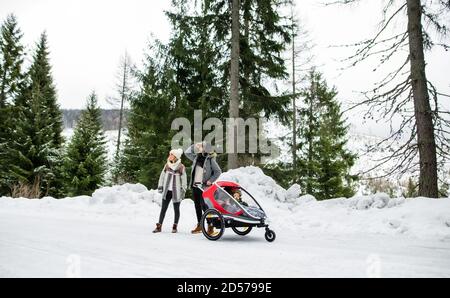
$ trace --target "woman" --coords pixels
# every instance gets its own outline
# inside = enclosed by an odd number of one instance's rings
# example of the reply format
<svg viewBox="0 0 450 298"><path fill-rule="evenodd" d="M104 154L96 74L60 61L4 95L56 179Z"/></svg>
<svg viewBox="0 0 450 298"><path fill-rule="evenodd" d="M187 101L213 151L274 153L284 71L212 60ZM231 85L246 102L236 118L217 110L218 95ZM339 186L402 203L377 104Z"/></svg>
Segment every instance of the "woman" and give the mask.
<svg viewBox="0 0 450 298"><path fill-rule="evenodd" d="M202 191L193 185L197 183L208 186L212 185L219 177L222 172L216 161L216 154L208 143L203 142L190 146L185 152L186 157L192 161L193 163L189 185L193 188L193 197L195 206L197 221L197 225L190 233L196 234L202 231L200 222L203 213L207 208L207 207L202 197ZM214 233L214 229L212 225L208 225L208 233L210 234Z"/></svg>
<svg viewBox="0 0 450 298"><path fill-rule="evenodd" d="M172 199L175 215L172 233L177 233L177 228L180 216L180 202L184 197L187 187L187 177L184 165L181 162L181 157L183 153L183 149L175 149L171 150L166 164L161 172L158 185L158 192L162 193L162 205L159 220L153 233L159 233L161 230L165 215L169 204Z"/></svg>

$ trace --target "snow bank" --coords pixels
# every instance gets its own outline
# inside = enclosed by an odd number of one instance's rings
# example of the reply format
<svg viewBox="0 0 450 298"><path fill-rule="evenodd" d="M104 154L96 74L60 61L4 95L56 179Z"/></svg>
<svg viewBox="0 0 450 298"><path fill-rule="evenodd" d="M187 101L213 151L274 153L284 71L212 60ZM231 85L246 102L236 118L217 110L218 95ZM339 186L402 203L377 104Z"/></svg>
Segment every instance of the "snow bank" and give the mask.
<svg viewBox="0 0 450 298"><path fill-rule="evenodd" d="M292 209L292 213L285 221L294 225L298 228L313 233L321 232L331 234L354 233L369 233L378 234L401 235L423 238L436 238L442 240L450 240L450 199L436 199L422 198L406 199L402 198L390 199L384 195L373 195L375 196L356 197L348 199L341 198L324 201L304 200Z"/></svg>
<svg viewBox="0 0 450 298"><path fill-rule="evenodd" d="M108 187L104 187L97 190L93 193L91 198L90 203L94 205L95 204L137 204L142 201L156 202L160 202L159 194L154 190L148 190L144 185L140 184L127 184Z"/></svg>
<svg viewBox="0 0 450 298"><path fill-rule="evenodd" d="M294 185L287 190L276 184L273 179L265 175L262 170L256 167L245 167L226 172L222 175L220 179L236 181L245 187L259 200L271 219L274 227L285 229L299 234L312 233L325 233L330 235L344 233L367 233L397 235L426 238L434 238L450 240L450 199L434 199L422 198L406 199L401 197L397 198L390 198L385 192L366 196L357 196L350 198L339 198L322 201L318 201L311 195L300 195L301 191L300 186Z"/></svg>
<svg viewBox="0 0 450 298"><path fill-rule="evenodd" d="M300 185L296 184L294 184L286 190L286 198L287 200L291 200L299 198L301 194L301 189Z"/></svg>
<svg viewBox="0 0 450 298"><path fill-rule="evenodd" d="M222 174L219 179L224 180L233 181L238 183L250 192L255 197L264 201L272 201L287 202L286 190L277 184L274 179L264 174L260 168L251 166L231 170Z"/></svg>
<svg viewBox="0 0 450 298"><path fill-rule="evenodd" d="M397 198L391 199L388 195L381 193L368 196L356 196L348 199L338 198L319 202L311 195L300 195L301 191L299 186L295 185L286 190L280 186L271 178L265 175L261 169L256 167L244 167L223 173L219 179L238 182L256 197L268 215L274 230L288 230L293 237L303 237L301 235L323 233L331 236L344 233L353 234L374 234L403 235L409 237L430 238L442 240L450 240L450 199L440 199L418 198L411 199ZM155 222L160 211L161 195L155 190L149 190L141 184L125 184L120 186L104 187L94 192L92 197L83 196L58 200L48 197L39 200L0 198L0 210L10 210L18 213L49 212L55 216L68 217L88 216L93 217L106 217L115 220L123 219L139 221L140 220ZM189 226L194 224L195 214L192 200L187 199L182 202L181 208L182 216L180 224ZM168 217L172 216L170 207Z"/></svg>
<svg viewBox="0 0 450 298"><path fill-rule="evenodd" d="M161 195L155 190L148 190L143 184L126 184L109 187L103 187L97 190L90 196L84 196L70 197L62 199L57 199L50 197L45 197L39 200L35 199L0 197L0 210L8 208L21 215L33 214L33 212L48 213L54 216L63 218L94 217L108 217L112 220L124 219L131 220L143 220L156 216L160 209L161 203Z"/></svg>

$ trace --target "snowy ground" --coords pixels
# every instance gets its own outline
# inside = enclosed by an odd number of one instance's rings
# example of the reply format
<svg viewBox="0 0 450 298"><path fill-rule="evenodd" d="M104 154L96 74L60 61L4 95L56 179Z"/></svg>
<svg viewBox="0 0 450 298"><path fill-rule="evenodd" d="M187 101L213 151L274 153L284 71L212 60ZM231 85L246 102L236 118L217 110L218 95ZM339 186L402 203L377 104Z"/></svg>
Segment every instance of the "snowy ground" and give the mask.
<svg viewBox="0 0 450 298"><path fill-rule="evenodd" d="M126 185L100 189L90 197L79 197L60 200L49 198L38 200L0 198L0 277L59 277L70 276L93 277L340 277L450 277L450 199L433 200L424 198L408 199L389 199L381 194L369 197L359 197L318 202L309 196L298 197L298 188L284 190L257 168L249 167L225 173L222 178L236 180L258 197L272 221L270 226L278 233L274 243L265 242L263 230L255 230L245 237L237 236L229 229L218 242L209 241L201 235L192 235L188 232L195 224L193 204L191 200L183 200L179 234L170 234L170 228L173 215L169 208L162 234L151 234L159 212L160 196L153 190L148 190L141 185Z"/></svg>

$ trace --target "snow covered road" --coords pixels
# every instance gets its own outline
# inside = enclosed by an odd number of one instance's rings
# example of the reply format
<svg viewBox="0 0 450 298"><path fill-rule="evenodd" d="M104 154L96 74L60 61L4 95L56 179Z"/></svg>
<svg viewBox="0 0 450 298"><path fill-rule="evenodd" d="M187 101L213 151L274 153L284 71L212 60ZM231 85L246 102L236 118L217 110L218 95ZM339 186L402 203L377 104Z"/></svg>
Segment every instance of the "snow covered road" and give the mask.
<svg viewBox="0 0 450 298"><path fill-rule="evenodd" d="M130 220L126 218L90 217L49 212L26 212L5 208L0 210L0 277L64 277L73 274L83 277L355 277L375 276L388 277L450 277L450 241L430 240L417 240L402 236L376 235L333 235L305 233L293 233L277 230L277 240L273 243L265 242L262 230L257 230L244 237L238 236L228 229L222 239L216 242L208 241L201 235L189 235L190 218L183 218L179 234L171 234L167 225L164 233L152 234L154 219Z"/></svg>
<svg viewBox="0 0 450 298"><path fill-rule="evenodd" d="M264 229L255 229L247 236L238 236L229 228L218 242L209 241L201 234L191 236L190 231L196 223L193 200L186 199L181 204L181 217L178 234L170 233L173 210L169 207L162 234L152 234L160 209L162 195L139 184L127 184L97 189L91 196L57 199L48 197L37 200L0 197L0 277L206 277L450 277L450 199L405 198L390 198L385 194L316 201L311 195L301 196L295 188L285 190L258 168L246 167L223 173L222 178L238 182L249 190L259 201L269 216L270 226L278 235L274 243L268 243L264 238Z"/></svg>

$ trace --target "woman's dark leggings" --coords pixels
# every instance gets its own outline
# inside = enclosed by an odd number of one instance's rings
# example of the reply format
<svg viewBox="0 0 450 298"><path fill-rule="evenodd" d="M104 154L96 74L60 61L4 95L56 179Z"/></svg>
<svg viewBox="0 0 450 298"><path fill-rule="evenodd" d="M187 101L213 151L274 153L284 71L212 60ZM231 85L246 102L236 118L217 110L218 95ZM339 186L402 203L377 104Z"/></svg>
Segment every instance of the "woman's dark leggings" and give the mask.
<svg viewBox="0 0 450 298"><path fill-rule="evenodd" d="M167 209L172 198L172 192L170 191L168 191L166 195L165 199L162 200L162 205L159 220L159 224L162 224L164 220ZM173 203L175 216L174 223L177 225L180 217L180 202L176 203Z"/></svg>
<svg viewBox="0 0 450 298"><path fill-rule="evenodd" d="M199 188L193 187L193 195L196 213L198 223L200 223L203 212L204 211L206 211L207 207L202 196L202 192Z"/></svg>

